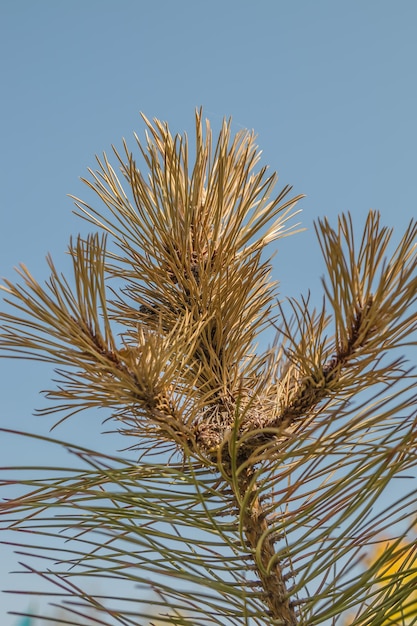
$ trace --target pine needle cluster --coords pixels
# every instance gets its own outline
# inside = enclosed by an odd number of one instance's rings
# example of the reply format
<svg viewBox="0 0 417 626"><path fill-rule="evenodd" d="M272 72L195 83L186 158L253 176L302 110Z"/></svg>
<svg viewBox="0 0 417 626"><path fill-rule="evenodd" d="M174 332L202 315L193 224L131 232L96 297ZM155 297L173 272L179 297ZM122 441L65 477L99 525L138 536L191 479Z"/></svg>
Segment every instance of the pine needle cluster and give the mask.
<svg viewBox="0 0 417 626"><path fill-rule="evenodd" d="M400 615L403 602L414 591L417 567L414 553L407 551L407 570L401 585L384 594L384 555L379 556L378 566L357 566L386 530L395 529L402 547L415 521L416 488L392 495L392 480L416 468L417 385L413 365L405 356L417 342L417 223L412 221L397 246L392 250L392 229L382 226L379 213L370 210L358 242L350 214L340 216L334 228L326 218L315 225L326 268L322 306L314 309L308 297L282 301L271 278L271 243L297 231L295 206L301 196L290 197L290 186L274 193L277 176L258 166L259 154L253 133L232 134L230 120L224 122L215 145L210 126L197 111L194 147L185 136L172 136L166 123L146 120L146 142L136 137L137 158L124 143L123 153L114 149L117 171L104 154L85 182L101 201L99 210L75 197L77 213L94 227L93 234L69 242L74 275L65 279L49 257L50 277L44 287L21 265L17 284L7 280L3 288L10 312L1 313L0 347L5 355L51 362L58 372L54 387L44 393L50 402L41 414L58 414L58 423L80 411L104 407L119 432L129 437L130 452L112 457L49 437L48 442L72 450L83 468L61 468L58 477L19 478L27 493L0 505L7 528L67 539L65 552L51 557L47 547L21 543L29 553L48 562L45 568L26 567L56 584L68 617L61 623L85 625L98 622L88 611L94 607L101 624L144 625L158 609L160 621L172 624L311 626L342 622L348 614L351 625L382 625L381 615ZM94 597L74 581L81 576L112 578L136 585L135 597ZM256 347L262 332L276 331L275 345L263 351ZM145 584L154 590L153 607L146 607L139 591Z"/></svg>

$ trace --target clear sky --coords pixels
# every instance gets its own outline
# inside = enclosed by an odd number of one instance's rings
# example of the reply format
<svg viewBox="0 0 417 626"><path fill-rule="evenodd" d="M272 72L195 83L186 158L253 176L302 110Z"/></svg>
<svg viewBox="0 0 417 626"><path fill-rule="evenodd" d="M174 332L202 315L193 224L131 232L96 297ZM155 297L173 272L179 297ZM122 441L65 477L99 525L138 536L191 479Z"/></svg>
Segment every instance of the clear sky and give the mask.
<svg viewBox="0 0 417 626"><path fill-rule="evenodd" d="M14 266L23 261L40 281L47 277L45 254L51 252L59 268L69 267L65 251L70 235L86 228L71 212L72 202L65 194L88 197L79 179L94 162L94 156L125 138L133 146L132 133L144 134L139 112L168 121L172 131L193 133L194 109L201 106L217 128L223 116L233 116L235 130L245 127L255 129L263 155L262 163L279 172L281 185L293 184L295 193L305 193L302 220L308 231L280 243L273 274L281 281L281 294L294 296L311 288L318 296L323 266L312 226L313 220L326 215L334 221L339 212L349 210L359 223L370 208L380 209L385 222L401 231L416 213L417 112L417 2L413 0L354 0L339 2L332 0L147 0L0 0L0 54L1 76L0 119L0 275L11 279ZM32 411L43 406L38 391L48 386L49 369L29 363L0 361L0 425L47 433L53 418L32 418ZM39 462L40 448L8 438L0 440L1 464ZM77 440L77 433L97 439L98 422L84 414L56 434ZM18 576L8 577L17 560L8 547L0 546L0 590L20 585ZM16 624L5 612L17 606L18 598L0 593L0 623L4 626Z"/></svg>

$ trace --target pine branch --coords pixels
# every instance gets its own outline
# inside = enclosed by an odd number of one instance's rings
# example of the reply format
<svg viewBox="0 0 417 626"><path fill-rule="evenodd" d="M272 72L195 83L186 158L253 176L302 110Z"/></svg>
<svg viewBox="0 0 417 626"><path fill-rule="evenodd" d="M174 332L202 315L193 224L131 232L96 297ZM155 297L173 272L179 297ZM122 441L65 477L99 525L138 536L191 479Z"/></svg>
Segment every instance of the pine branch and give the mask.
<svg viewBox="0 0 417 626"><path fill-rule="evenodd" d="M44 392L51 403L39 413L60 415L59 422L82 410L103 407L119 432L129 437L131 453L140 454L139 461L107 456L51 438L40 438L71 452L83 468L59 468L58 477L17 480L27 493L0 505L7 526L35 534L44 541L40 553L30 542L22 551L47 562L38 572L54 582L65 600L78 595L81 605L72 614L86 616L86 604L103 614L103 624L136 624L136 616L151 616L137 598L123 598L131 608L112 608L68 581L70 575L112 577L143 586L152 580L158 609L166 602L172 624L267 624L290 626L318 625L359 607L354 624L369 624L384 612L394 615L413 584L405 574L381 589L404 582L402 591L376 592L388 557L359 575L353 572L363 550L394 524L407 525L400 538L404 540L417 499L416 490L397 497L388 511L373 512L394 479L415 466L417 388L415 373L401 351L415 344L417 288L416 223L412 222L390 256L391 230L381 226L378 212L369 212L358 248L350 215L341 215L335 229L325 220L317 222L316 228L326 267L322 308L311 308L310 297L289 301L289 315L270 278L271 260L264 253L270 243L295 231L287 225L301 196L288 199L290 186L273 196L277 175L256 169L259 157L253 134L242 132L232 138L230 121L224 123L214 150L210 126L196 114L195 164L190 168L188 137L172 136L166 123L144 119L148 133L144 144L136 137L143 168L125 144L122 155L114 150L121 173L120 180L105 154L86 182L105 206L104 212L76 199L77 212L100 232L69 243L74 277L64 279L49 258L50 280L42 287L23 266L18 273L23 284L7 282L3 288L12 313L1 313L1 349L10 355L54 363L58 377L55 387ZM69 544L52 574L49 540L63 533ZM255 347L261 333L272 326L278 331L275 346L262 354Z"/></svg>

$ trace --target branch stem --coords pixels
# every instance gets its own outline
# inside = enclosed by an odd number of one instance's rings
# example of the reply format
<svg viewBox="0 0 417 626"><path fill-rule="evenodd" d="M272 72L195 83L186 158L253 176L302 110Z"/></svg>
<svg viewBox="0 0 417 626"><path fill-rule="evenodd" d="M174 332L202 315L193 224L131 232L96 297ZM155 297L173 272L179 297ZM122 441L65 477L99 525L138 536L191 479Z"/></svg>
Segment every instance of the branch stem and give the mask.
<svg viewBox="0 0 417 626"><path fill-rule="evenodd" d="M268 518L259 498L256 494L256 488L252 485L253 495L243 512L243 521L247 545L252 552L256 572L265 595L264 601L276 623L281 622L283 626L297 626L298 622L293 604L289 596L281 563L276 558L273 533L268 533ZM242 472L239 484L241 495L240 501L250 483L250 470Z"/></svg>

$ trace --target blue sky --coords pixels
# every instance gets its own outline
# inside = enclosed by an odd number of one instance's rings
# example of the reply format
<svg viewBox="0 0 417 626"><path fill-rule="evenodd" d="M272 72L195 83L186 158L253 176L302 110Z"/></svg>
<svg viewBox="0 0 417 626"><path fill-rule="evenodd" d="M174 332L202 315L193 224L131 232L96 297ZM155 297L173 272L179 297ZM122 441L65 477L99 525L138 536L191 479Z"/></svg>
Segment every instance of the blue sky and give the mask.
<svg viewBox="0 0 417 626"><path fill-rule="evenodd" d="M274 274L281 282L281 294L295 296L309 288L319 297L323 265L312 227L314 219L326 215L334 221L339 212L349 210L359 224L370 208L380 209L384 222L402 231L416 212L415 186L417 154L416 1L352 0L343 3L332 0L236 0L116 1L100 0L2 0L0 7L0 55L2 91L0 102L0 185L0 275L12 279L14 266L23 261L40 281L48 276L44 256L50 251L58 267L67 268L66 246L70 235L86 228L73 214L69 193L86 198L88 193L79 179L94 162L94 155L120 145L122 136L133 146L132 132L144 133L139 111L167 120L174 132L193 131L195 108L201 106L216 128L224 116L233 116L235 129L254 128L263 153L262 162L280 173L279 185L294 184L294 193L305 193L302 218L308 232L281 241L274 263ZM47 433L53 418L32 418L33 408L43 406L38 392L49 384L49 370L33 363L0 361L0 425ZM0 442L2 464L38 462L41 448L7 438ZM11 549L0 547L0 590L20 584L18 578L6 575L16 564ZM95 438L99 422L84 415L57 433L75 439L78 427L86 437ZM15 597L2 594L0 598L0 623L5 626L15 623L6 613L21 602Z"/></svg>

